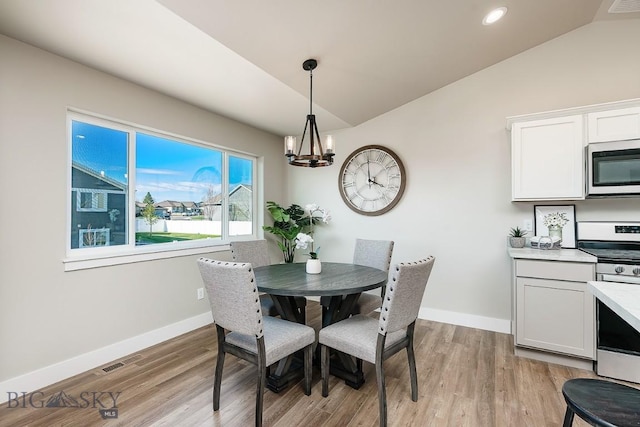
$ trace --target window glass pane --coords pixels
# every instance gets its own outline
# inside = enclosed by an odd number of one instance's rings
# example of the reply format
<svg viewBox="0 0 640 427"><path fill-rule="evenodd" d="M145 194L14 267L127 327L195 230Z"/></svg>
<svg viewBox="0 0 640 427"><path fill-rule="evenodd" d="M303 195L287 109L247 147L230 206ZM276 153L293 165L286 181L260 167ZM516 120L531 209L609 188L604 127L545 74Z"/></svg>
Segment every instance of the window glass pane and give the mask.
<svg viewBox="0 0 640 427"><path fill-rule="evenodd" d="M128 255L137 245L140 253L151 254L165 249L200 248L208 245L204 239L212 240L211 245L226 241L232 236L255 234L255 198L254 193L256 158L200 143L141 129L135 126L70 112L71 188L70 199L70 256L105 258L118 254ZM150 251L139 246L166 243L166 247L157 245Z"/></svg>
<svg viewBox="0 0 640 427"><path fill-rule="evenodd" d="M222 198L222 151L143 133L136 133L136 245L142 245L209 238L220 239L222 232L219 211Z"/></svg>
<svg viewBox="0 0 640 427"><path fill-rule="evenodd" d="M129 137L127 132L107 128L77 121L72 121L71 219L71 248L122 245L127 243L126 221L127 217L127 175L128 145Z"/></svg>
<svg viewBox="0 0 640 427"><path fill-rule="evenodd" d="M253 160L233 156L229 156L229 236L249 235L253 234Z"/></svg>

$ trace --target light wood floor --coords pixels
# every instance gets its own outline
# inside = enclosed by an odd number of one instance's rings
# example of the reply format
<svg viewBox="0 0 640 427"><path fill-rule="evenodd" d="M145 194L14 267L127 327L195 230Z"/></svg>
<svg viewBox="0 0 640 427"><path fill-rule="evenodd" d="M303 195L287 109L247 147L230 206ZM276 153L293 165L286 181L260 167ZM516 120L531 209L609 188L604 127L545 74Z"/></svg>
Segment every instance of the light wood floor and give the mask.
<svg viewBox="0 0 640 427"><path fill-rule="evenodd" d="M513 341L510 335L427 321L419 320L415 330L415 344L420 397L417 403L411 401L406 352L399 352L385 363L390 426L561 426L565 408L560 389L565 380L577 377L596 377L592 372L516 357L513 353ZM32 408L28 398L0 406L0 426L253 426L255 394L255 368L229 354L226 359L222 385L221 409L214 413L212 409L212 389L216 352L215 327L207 326L122 359L125 365L106 373L97 368L43 389L32 399L35 405L62 391L76 400L80 407ZM264 398L264 426L378 426L378 407L375 373L371 365L365 364L366 383L358 390L351 389L336 378L331 379L329 398L322 398L319 370L314 370L312 396L305 396L299 382L278 395L266 390ZM118 418L103 420L98 411L101 403L109 407L112 401L107 392L120 393L117 399ZM309 324L318 325L320 312L318 304L310 301L308 309ZM91 392L106 392L98 400L94 406ZM587 426L576 417L575 426Z"/></svg>

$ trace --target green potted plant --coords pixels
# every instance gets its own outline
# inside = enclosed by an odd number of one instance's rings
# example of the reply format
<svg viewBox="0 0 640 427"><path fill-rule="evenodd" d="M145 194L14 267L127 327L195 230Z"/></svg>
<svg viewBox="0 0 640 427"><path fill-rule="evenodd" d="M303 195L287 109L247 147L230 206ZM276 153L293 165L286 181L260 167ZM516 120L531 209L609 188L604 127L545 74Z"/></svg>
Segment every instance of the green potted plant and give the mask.
<svg viewBox="0 0 640 427"><path fill-rule="evenodd" d="M526 241L526 237L527 231L523 230L518 227L515 227L510 229L509 240L510 246L514 248L524 248Z"/></svg>
<svg viewBox="0 0 640 427"><path fill-rule="evenodd" d="M296 245L296 239L299 233L302 233L303 229L302 219L304 215L304 210L298 204L292 204L289 208L284 208L272 201L267 201L267 209L271 215L274 221L273 226L263 226L264 230L275 235L280 240L276 242L283 254L285 263L292 263L294 260Z"/></svg>
<svg viewBox="0 0 640 427"><path fill-rule="evenodd" d="M317 250L314 252L313 241L313 237L314 225L322 223L328 223L331 218L330 213L314 204L306 205L304 209L299 205L293 204L286 209L273 201L268 201L266 206L268 211L273 219L273 226L263 226L264 230L276 236L279 249L282 251L285 263L293 263L296 249L306 249L310 244L310 251L309 256L313 259L317 260Z"/></svg>

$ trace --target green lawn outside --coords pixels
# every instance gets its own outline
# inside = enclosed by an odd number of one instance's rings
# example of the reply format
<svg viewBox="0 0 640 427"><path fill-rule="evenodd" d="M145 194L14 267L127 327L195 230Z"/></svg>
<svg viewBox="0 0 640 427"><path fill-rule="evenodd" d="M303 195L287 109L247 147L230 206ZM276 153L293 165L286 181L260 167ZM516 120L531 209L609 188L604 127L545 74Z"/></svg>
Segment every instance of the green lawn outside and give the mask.
<svg viewBox="0 0 640 427"><path fill-rule="evenodd" d="M147 232L136 232L136 241L140 244L159 243L163 243L176 241L193 240L211 238L219 238L219 235L198 234L180 233L158 232L149 233Z"/></svg>

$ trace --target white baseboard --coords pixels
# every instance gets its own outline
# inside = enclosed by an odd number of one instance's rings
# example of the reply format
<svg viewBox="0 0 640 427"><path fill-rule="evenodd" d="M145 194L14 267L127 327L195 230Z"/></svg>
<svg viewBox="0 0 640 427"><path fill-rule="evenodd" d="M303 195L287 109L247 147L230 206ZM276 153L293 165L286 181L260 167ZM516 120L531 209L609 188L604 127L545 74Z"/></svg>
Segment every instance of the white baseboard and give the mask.
<svg viewBox="0 0 640 427"><path fill-rule="evenodd" d="M493 318L469 314L442 310L422 307L419 312L419 318L422 319L462 326L485 330L502 333L511 334L511 321L508 319L503 319Z"/></svg>
<svg viewBox="0 0 640 427"><path fill-rule="evenodd" d="M5 381L0 382L0 403L5 403L8 399L9 392L31 392L92 369L167 340L209 324L213 321L210 311L145 333L107 346L37 370Z"/></svg>
<svg viewBox="0 0 640 427"><path fill-rule="evenodd" d="M517 356L542 361L549 363L557 364L576 368L585 370L594 371L594 361L589 359L585 359L559 354L548 352L541 350L530 349L519 347L514 347L514 354Z"/></svg>

